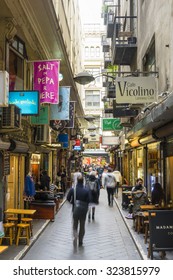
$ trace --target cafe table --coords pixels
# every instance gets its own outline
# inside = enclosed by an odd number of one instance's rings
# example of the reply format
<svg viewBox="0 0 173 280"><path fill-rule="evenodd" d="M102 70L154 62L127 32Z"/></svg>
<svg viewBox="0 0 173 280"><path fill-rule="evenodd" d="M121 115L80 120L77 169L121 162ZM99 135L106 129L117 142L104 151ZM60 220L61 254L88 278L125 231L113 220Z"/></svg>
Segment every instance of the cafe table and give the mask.
<svg viewBox="0 0 173 280"><path fill-rule="evenodd" d="M140 209L143 211L154 210L164 210L165 209L166 210L171 208L168 206L162 206L150 204L147 205L140 205Z"/></svg>
<svg viewBox="0 0 173 280"><path fill-rule="evenodd" d="M7 250L8 248L8 246L0 246L0 254Z"/></svg>
<svg viewBox="0 0 173 280"><path fill-rule="evenodd" d="M4 212L4 213L9 214L17 214L18 218L18 223L22 222L21 221L21 216L24 215L32 215L37 211L33 209L20 209L10 208L5 211Z"/></svg>

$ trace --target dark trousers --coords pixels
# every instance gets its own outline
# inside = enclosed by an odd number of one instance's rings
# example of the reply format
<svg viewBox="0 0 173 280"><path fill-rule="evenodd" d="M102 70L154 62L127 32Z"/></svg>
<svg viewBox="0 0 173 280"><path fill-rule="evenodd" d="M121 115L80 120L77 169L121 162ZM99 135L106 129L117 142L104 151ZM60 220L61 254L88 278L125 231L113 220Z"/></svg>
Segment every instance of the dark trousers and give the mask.
<svg viewBox="0 0 173 280"><path fill-rule="evenodd" d="M73 217L73 232L74 238L80 237L79 238L79 244L83 242L83 238L85 233L85 227L86 215L82 216L84 217ZM79 227L79 235L78 232L78 225Z"/></svg>
<svg viewBox="0 0 173 280"><path fill-rule="evenodd" d="M113 205L113 197L115 190L115 188L109 187L107 187L108 204L110 205Z"/></svg>

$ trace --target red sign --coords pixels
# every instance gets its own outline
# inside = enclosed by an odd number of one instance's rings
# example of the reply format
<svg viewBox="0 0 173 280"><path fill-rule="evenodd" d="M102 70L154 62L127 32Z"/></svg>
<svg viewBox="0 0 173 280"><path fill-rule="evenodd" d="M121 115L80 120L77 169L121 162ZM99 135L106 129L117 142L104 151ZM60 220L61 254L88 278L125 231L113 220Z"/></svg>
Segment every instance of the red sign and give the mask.
<svg viewBox="0 0 173 280"><path fill-rule="evenodd" d="M75 146L80 146L80 139L76 139L75 142L76 142Z"/></svg>

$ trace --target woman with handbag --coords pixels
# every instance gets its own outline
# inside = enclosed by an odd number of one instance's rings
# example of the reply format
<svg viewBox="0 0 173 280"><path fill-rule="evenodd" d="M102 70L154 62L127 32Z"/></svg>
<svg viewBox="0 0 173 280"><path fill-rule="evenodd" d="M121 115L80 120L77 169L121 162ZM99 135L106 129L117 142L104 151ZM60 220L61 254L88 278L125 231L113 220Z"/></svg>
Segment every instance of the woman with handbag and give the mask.
<svg viewBox="0 0 173 280"><path fill-rule="evenodd" d="M90 195L88 189L87 190L84 186L84 182L82 174L77 177L77 184L75 188L71 188L68 193L67 196L67 200L72 204L73 216L73 238L74 236L73 243L74 247L78 246L77 245L77 239L79 239L79 246L82 246L83 244L83 240L85 232L85 226L86 216L88 209L88 205L90 201ZM78 231L78 224L80 225L79 230L79 234Z"/></svg>

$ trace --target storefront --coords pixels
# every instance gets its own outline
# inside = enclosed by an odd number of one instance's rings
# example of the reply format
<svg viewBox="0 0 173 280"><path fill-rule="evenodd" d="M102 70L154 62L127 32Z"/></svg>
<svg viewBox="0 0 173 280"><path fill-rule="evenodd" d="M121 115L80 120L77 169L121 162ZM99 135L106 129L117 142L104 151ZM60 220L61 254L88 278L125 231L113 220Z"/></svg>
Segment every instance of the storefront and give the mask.
<svg viewBox="0 0 173 280"><path fill-rule="evenodd" d="M164 151L165 157L165 185L167 201L169 202L170 200L173 201L173 175L172 177L173 171L173 136L170 136L169 138L168 136L165 147L165 153Z"/></svg>
<svg viewBox="0 0 173 280"><path fill-rule="evenodd" d="M25 180L26 170L26 159L28 156L27 152L28 154L29 147L27 144L20 141L12 140L10 140L9 154L10 156L10 166L9 171L10 171L6 178L6 181L4 195L4 209L11 208L23 208L24 205L23 198Z"/></svg>

